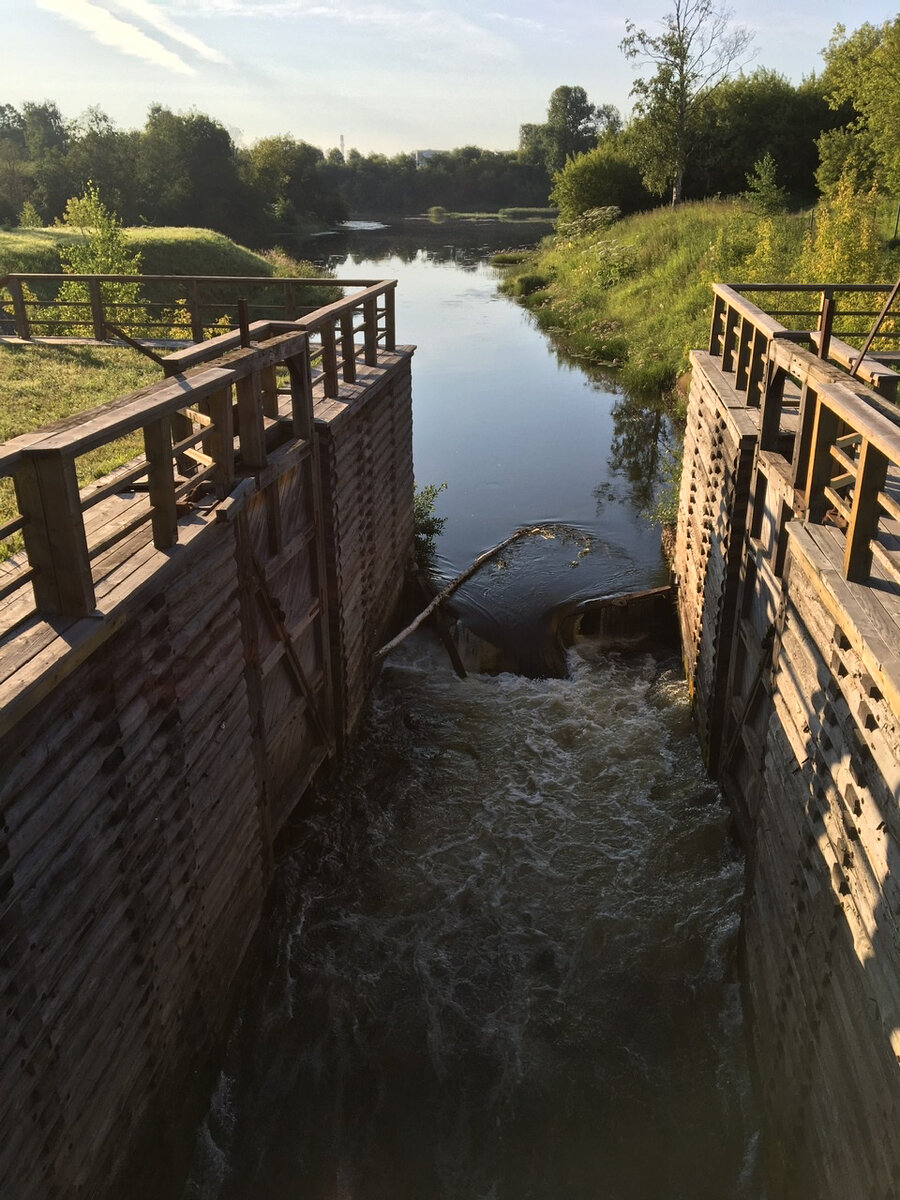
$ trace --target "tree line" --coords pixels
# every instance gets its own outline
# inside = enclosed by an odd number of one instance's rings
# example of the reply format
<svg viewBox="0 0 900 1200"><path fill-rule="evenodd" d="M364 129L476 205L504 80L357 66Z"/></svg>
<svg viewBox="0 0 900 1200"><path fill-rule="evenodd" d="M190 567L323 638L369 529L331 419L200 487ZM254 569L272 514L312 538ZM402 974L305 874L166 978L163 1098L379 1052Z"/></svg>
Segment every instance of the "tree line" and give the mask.
<svg viewBox="0 0 900 1200"><path fill-rule="evenodd" d="M287 135L264 137L248 147L237 147L227 129L212 117L198 112L178 113L158 104L151 107L143 130L121 130L97 107L75 120L66 120L54 102L0 105L0 226L48 224L61 218L68 198L79 195L92 183L126 225L202 225L256 246L288 243L312 225L335 222L352 212L410 214L438 205L454 210L495 210L504 205L545 206L551 181L543 165L526 161L516 152L496 152L468 146L436 154L417 165L416 154L385 155L322 149Z"/></svg>
<svg viewBox="0 0 900 1200"><path fill-rule="evenodd" d="M765 68L744 74L752 46L749 32L731 22L731 13L713 0L677 0L654 34L628 23L620 49L642 71L633 84L634 111L628 125L610 120L605 108L594 109L593 143L567 158L555 175L551 198L564 218L575 218L592 208L614 206L627 213L651 207L668 194L675 205L682 199L738 194L748 187L750 198L765 208L805 206L848 185L853 192L876 187L890 194L900 194L900 77L895 68L900 50L900 17L876 27L867 23L851 34L839 24L824 52L825 70L794 87L782 76ZM580 94L582 127L591 126L591 106ZM522 126L520 149L534 145L533 127Z"/></svg>

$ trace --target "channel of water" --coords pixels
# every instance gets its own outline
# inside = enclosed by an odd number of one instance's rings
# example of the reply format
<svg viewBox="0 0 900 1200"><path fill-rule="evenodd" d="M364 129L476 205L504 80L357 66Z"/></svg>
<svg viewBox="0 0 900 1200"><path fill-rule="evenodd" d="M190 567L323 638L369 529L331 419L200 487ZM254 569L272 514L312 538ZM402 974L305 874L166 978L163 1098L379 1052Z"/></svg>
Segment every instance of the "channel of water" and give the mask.
<svg viewBox="0 0 900 1200"><path fill-rule="evenodd" d="M562 359L519 307L499 295L481 246L401 240L391 230L322 249L340 274L398 279L398 337L419 344L413 364L416 480L449 485L437 504L447 523L438 544L437 570L448 577L519 525L559 523L557 537L529 539L467 585L457 601L462 620L487 637L513 645L524 670L458 680L427 636L412 638L386 662L359 740L335 778L316 791L297 819L295 846L281 861L262 963L240 1009L207 1118L199 1130L184 1200L590 1200L760 1200L755 1125L743 1046L736 955L743 866L721 798L702 769L677 656L612 653L584 638L569 650L565 678L540 678L540 645L547 612L563 600L654 586L664 579L658 530L646 517L668 429L656 406Z"/></svg>

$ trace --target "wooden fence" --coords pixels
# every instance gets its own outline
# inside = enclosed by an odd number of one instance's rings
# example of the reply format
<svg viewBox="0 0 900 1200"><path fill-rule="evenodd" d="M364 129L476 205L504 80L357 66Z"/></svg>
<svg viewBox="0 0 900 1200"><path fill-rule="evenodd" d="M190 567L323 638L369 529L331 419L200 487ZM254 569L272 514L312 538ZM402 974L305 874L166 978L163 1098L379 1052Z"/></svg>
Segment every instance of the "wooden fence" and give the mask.
<svg viewBox="0 0 900 1200"><path fill-rule="evenodd" d="M716 285L710 349L748 407L759 409L759 451L776 451L782 441L782 428L796 421L791 460L791 480L803 497L807 519L819 524L826 516L844 530L844 577L859 582L869 577L873 555L900 584L900 544L896 538L900 516L900 413L894 404L900 377L888 364L894 357L889 351L864 356L831 334L827 310L839 288L809 285L804 291L820 293L823 318L814 331L791 331L740 293L750 286ZM839 289L850 294L887 289L860 286ZM789 289L752 285L771 296ZM781 315L797 315L795 310L782 310Z"/></svg>
<svg viewBox="0 0 900 1200"><path fill-rule="evenodd" d="M116 341L120 329L132 337L155 341L202 341L212 330L219 331L224 320L230 328L238 325L238 302L247 299L251 319L293 321L320 310L336 298L343 289L368 289L374 281L299 277L162 275L12 273L0 277L0 335L26 340L49 337L82 338L99 341ZM75 297L59 294L62 284L82 285Z"/></svg>
<svg viewBox="0 0 900 1200"><path fill-rule="evenodd" d="M13 479L19 514L0 528L0 545L19 534L24 541L26 561L2 565L0 603L31 582L37 612L75 617L94 611L97 577L110 553L141 525L149 525L155 547L166 550L178 540L179 509L202 491L219 499L225 498L241 472L264 470L268 450L287 438L310 438L313 390L327 399L337 395L341 382L355 383L360 362L373 367L381 351L395 351L394 281L380 281L294 322L256 322L246 331L223 335L169 356L163 363L168 379L87 414L77 414L49 428L20 436L0 447L0 479ZM98 485L79 491L77 468L80 456L139 431L145 453ZM128 509L113 520L92 521L90 511L109 497L130 495ZM340 287L360 285L342 280Z"/></svg>

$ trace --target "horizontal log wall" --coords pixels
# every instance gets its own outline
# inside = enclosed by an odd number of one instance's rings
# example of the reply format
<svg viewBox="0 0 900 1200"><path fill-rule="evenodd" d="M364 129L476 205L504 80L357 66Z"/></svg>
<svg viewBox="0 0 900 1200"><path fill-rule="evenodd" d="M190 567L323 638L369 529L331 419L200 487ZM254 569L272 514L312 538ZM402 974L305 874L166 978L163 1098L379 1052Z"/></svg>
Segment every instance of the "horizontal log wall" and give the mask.
<svg viewBox="0 0 900 1200"><path fill-rule="evenodd" d="M143 565L105 616L69 625L54 654L44 652L39 673L7 708L0 746L0 975L5 1017L0 1034L0 1195L18 1200L153 1194L127 1178L129 1154L141 1139L153 1145L164 1170L168 1107L177 1105L223 1032L243 960L258 923L271 873L273 841L318 767L357 722L370 676L367 664L380 641L412 542L410 350L400 350L316 410L318 458L312 443L291 442L271 454L264 472L245 479L219 508L198 513L173 552L144 549Z"/></svg>
<svg viewBox="0 0 900 1200"><path fill-rule="evenodd" d="M757 429L752 417L708 354L697 352L692 357L694 364L685 437L679 520L677 529L674 568L679 584L679 613L687 678L694 697L698 736L713 771L718 756L728 671L728 651L722 652L730 643L740 571L744 529Z"/></svg>
<svg viewBox="0 0 900 1200"><path fill-rule="evenodd" d="M768 1190L771 1200L887 1200L900 1194L900 1064L900 893L896 880L900 839L900 705L897 701L900 594L888 578L858 584L843 577L845 537L835 525L807 523L804 498L794 487L790 439L781 431L787 453L758 449L759 408L745 407L735 422L734 374L723 374L716 358L694 355L676 562L684 652L704 748L732 806L749 856L742 931L744 996L763 1127Z"/></svg>

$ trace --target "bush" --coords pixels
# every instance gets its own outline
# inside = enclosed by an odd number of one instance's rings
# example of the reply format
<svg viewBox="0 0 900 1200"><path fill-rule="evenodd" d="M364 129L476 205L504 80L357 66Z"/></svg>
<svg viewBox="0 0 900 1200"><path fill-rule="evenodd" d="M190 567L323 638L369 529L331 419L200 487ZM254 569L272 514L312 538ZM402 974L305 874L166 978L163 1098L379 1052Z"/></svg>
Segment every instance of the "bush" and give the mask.
<svg viewBox="0 0 900 1200"><path fill-rule="evenodd" d="M613 142L605 142L590 151L569 160L563 168L555 174L550 199L558 208L561 221L572 220L591 209L615 206L626 214L651 207L654 201L643 185L640 170L629 161Z"/></svg>

